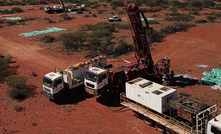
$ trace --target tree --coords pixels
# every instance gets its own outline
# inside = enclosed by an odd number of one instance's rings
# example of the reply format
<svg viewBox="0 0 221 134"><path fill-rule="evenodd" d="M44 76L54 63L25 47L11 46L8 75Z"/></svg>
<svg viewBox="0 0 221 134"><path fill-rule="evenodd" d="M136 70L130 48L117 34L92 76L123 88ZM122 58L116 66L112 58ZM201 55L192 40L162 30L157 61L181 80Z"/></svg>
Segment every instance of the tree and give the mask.
<svg viewBox="0 0 221 134"><path fill-rule="evenodd" d="M9 96L13 98L14 99L21 100L25 99L28 95L28 88L29 88L27 84L27 82L28 78L24 76L14 75L12 75L5 78L6 83L12 88L12 89L8 91Z"/></svg>

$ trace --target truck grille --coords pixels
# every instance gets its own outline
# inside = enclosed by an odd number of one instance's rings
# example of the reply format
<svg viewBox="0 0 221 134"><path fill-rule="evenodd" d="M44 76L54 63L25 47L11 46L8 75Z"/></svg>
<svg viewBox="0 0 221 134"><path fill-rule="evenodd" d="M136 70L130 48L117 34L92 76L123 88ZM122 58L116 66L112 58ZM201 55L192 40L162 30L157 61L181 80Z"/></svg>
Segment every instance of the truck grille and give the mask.
<svg viewBox="0 0 221 134"><path fill-rule="evenodd" d="M94 85L86 82L86 85L89 87L94 88Z"/></svg>
<svg viewBox="0 0 221 134"><path fill-rule="evenodd" d="M51 93L50 89L49 89L45 87L44 86L44 90L49 93Z"/></svg>

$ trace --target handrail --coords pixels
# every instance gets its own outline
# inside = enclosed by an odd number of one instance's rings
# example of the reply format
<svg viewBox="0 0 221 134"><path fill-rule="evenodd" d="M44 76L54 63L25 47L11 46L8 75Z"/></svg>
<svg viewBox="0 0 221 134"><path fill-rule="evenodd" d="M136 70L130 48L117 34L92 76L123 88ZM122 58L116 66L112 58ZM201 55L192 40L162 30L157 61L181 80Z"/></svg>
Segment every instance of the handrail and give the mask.
<svg viewBox="0 0 221 134"><path fill-rule="evenodd" d="M148 109L145 108L146 106L139 103L135 101L133 101L137 103L133 103L132 101L134 100L132 100L127 97L126 97L125 93L121 93L120 98L120 102L121 102L125 101L127 104L131 104L137 107L137 112L138 110L138 108L145 109L147 112L147 117L149 113L150 114L151 114L157 117L158 117L158 121L160 117L161 121L162 119L165 120L170 123L176 126L181 128L185 131L187 131L191 133L194 133L192 132L196 131L196 125L191 127L191 126L186 125L186 124L175 119L169 116L162 113L157 112L157 114L150 111L151 110L156 111L148 107L146 108ZM171 119L176 122L177 122L177 123L172 122ZM188 129L189 127L190 129L190 130ZM183 125L178 125L181 124ZM179 124L177 124L178 122ZM170 127L171 129L171 126Z"/></svg>

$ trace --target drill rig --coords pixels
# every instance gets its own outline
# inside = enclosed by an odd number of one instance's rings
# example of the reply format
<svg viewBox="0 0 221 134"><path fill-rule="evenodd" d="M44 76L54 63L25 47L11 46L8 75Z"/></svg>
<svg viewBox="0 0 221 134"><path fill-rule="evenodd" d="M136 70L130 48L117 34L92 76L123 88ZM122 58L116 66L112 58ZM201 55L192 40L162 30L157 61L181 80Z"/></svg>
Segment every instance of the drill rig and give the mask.
<svg viewBox="0 0 221 134"><path fill-rule="evenodd" d="M149 47L150 42L147 39L146 30L149 29L151 30L153 28L150 28L148 22L145 17L143 12L139 10L138 5L133 3L128 4L127 2L124 2L125 7L128 15L131 26L131 29L135 47L135 58L138 60L135 62L130 62L117 68L112 66L111 64L103 67L104 68L99 68L95 67L89 68L85 73L85 79L84 83L85 87L85 91L91 94L96 95L101 95L105 93L107 91L113 91L113 92L120 88L120 89L124 89L125 83L126 81L139 77L154 77L162 80L162 76L166 76L164 77L170 76L169 72L170 70L170 63L171 63L169 58L165 58L161 59L155 64L153 62ZM141 20L141 16L144 18L146 27L144 27Z"/></svg>

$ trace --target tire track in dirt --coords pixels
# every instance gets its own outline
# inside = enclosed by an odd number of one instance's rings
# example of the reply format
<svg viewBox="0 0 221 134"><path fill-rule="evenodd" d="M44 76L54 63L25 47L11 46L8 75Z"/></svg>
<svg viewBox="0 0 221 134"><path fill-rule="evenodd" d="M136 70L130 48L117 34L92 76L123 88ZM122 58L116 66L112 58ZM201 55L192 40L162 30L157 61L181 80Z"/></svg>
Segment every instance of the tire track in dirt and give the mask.
<svg viewBox="0 0 221 134"><path fill-rule="evenodd" d="M8 54L12 56L17 58L19 60L23 61L24 64L27 63L31 66L29 67L35 69L36 72L40 72L44 73L49 71L47 70L54 70L54 67L58 66L62 64L65 64L65 61L62 60L48 55L44 55L39 52L42 48L39 47L35 45L23 44L18 43L5 39L2 37L0 37L0 53ZM43 75L42 73L41 75Z"/></svg>

